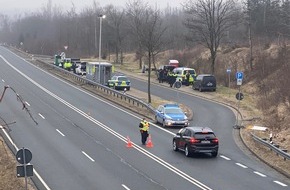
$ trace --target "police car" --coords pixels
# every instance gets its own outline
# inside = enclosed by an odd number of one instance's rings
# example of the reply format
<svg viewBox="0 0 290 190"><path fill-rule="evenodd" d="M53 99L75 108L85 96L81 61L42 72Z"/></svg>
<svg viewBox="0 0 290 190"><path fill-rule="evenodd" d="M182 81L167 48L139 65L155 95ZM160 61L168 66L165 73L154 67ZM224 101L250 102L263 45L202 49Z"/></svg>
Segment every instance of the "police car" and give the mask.
<svg viewBox="0 0 290 190"><path fill-rule="evenodd" d="M155 113L155 122L157 123L161 123L163 127L174 126L178 126L185 127L189 125L189 123L188 119L186 115L180 107L176 104L164 104L159 106Z"/></svg>
<svg viewBox="0 0 290 190"><path fill-rule="evenodd" d="M113 76L109 81L108 79L108 86L113 88L117 90L122 90L126 89L127 91L130 90L131 84L130 80L127 77L123 75L117 75Z"/></svg>
<svg viewBox="0 0 290 190"><path fill-rule="evenodd" d="M183 67L178 67L174 69L173 72L174 73L177 75L177 79L175 80L183 82L181 83L184 84L186 83L186 74L188 71L190 75L189 82L190 84L194 84L193 83L195 79L197 74L196 73L195 69L191 68Z"/></svg>

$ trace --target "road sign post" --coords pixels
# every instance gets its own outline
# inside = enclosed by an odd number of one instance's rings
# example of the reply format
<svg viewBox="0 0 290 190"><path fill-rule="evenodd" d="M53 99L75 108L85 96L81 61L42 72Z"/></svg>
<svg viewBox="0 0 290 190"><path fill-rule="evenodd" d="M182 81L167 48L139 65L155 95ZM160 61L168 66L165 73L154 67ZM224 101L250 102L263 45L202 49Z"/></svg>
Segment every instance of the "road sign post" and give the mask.
<svg viewBox="0 0 290 190"><path fill-rule="evenodd" d="M16 154L16 158L17 162L21 164L22 165L17 166L17 177L25 177L25 189L27 190L27 177L32 176L33 174L33 165L29 164L27 164L31 161L32 157L32 153L27 149L23 147L22 149L18 150Z"/></svg>
<svg viewBox="0 0 290 190"><path fill-rule="evenodd" d="M179 103L179 90L177 89L181 88L182 84L181 81L177 81L174 83L174 87L178 90L176 91L177 93L177 99Z"/></svg>
<svg viewBox="0 0 290 190"><path fill-rule="evenodd" d="M228 77L228 88L230 88L230 79L231 69L229 68L227 69Z"/></svg>
<svg viewBox="0 0 290 190"><path fill-rule="evenodd" d="M236 99L238 100L238 105L236 117L236 123L234 127L235 128L241 128L241 125L239 125L239 114L240 114L239 110L240 106L240 102L244 97L245 96L241 93L241 89L242 81L244 76L243 72L237 72L236 74L237 84L239 87L239 91L236 95Z"/></svg>

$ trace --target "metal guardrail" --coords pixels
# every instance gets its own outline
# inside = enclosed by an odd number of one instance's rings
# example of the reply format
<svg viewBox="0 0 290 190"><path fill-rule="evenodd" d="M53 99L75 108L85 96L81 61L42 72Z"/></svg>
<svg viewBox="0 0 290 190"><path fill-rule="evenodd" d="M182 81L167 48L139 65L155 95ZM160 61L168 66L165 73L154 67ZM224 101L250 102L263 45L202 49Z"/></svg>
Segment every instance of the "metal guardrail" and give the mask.
<svg viewBox="0 0 290 190"><path fill-rule="evenodd" d="M276 152L276 154L281 156L284 157L284 160L288 159L289 161L290 159L290 154L287 154L286 151L280 149L275 146L276 145L271 144L255 135L252 132L251 134L253 139L263 145L266 146L275 152Z"/></svg>
<svg viewBox="0 0 290 190"><path fill-rule="evenodd" d="M128 103L130 103L134 105L144 107L152 113L154 114L155 113L155 109L149 104L137 98L132 96L115 90L108 87L95 82L81 77L80 76L70 72L52 64L53 63L48 63L39 59L35 58L36 60L49 66L53 68L54 69L56 69L64 74L74 78L75 79L84 84L89 84L102 91L113 96L121 99L122 100L128 101ZM282 150L262 139L252 133L251 134L253 139L259 143L269 148L275 152L277 153L275 154L282 156L286 161L286 159L290 160L290 154L287 154L286 151ZM236 114L240 114L240 115L242 119L242 114L239 112Z"/></svg>
<svg viewBox="0 0 290 190"><path fill-rule="evenodd" d="M135 106L145 108L153 114L155 114L155 109L152 105L126 93L120 92L114 89L110 88L106 86L87 79L80 76L76 74L70 72L55 65L51 63L48 63L42 60L35 57L34 58L35 60L52 68L53 69L57 70L65 75L75 79L76 80L84 84L90 85L97 89L98 90L103 92L109 95L125 101Z"/></svg>
<svg viewBox="0 0 290 190"><path fill-rule="evenodd" d="M53 60L53 56L48 55L44 55L34 54L30 56L32 56L38 58L46 59L50 59Z"/></svg>

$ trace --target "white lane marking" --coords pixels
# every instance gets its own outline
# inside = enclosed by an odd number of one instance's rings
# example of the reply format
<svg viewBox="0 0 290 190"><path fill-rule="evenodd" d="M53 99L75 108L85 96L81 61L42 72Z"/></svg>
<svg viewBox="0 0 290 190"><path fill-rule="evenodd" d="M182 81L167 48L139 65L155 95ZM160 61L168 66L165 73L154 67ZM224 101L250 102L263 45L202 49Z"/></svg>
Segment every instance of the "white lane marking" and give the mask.
<svg viewBox="0 0 290 190"><path fill-rule="evenodd" d="M135 115L134 114L127 111L126 110L116 106L116 105L113 104L95 96L91 94L86 91L76 87L69 83L58 78L52 74L40 68L25 60L23 60L27 63L39 70L40 70L50 76L70 86L71 87L76 89L88 95L93 98L98 100L125 113L131 116L140 120L143 119ZM150 126L154 126L159 129L165 132L174 136L176 134L154 123L150 123ZM27 77L27 76L12 65L2 56L0 54L0 58L1 58L9 65L29 80L32 81L32 79ZM21 59L22 59L21 57L14 53L10 51L10 53L14 54L16 56Z"/></svg>
<svg viewBox="0 0 290 190"><path fill-rule="evenodd" d="M248 167L242 164L238 163L235 164L243 168L248 168Z"/></svg>
<svg viewBox="0 0 290 190"><path fill-rule="evenodd" d="M42 114L38 113L38 114L42 119L46 119L45 118Z"/></svg>
<svg viewBox="0 0 290 190"><path fill-rule="evenodd" d="M33 172L35 174L42 184L46 189L47 190L51 190L44 180L43 180L39 174L36 170L34 167ZM20 150L19 149L9 135L6 131L7 130L3 129L2 130L6 136L7 138L16 150ZM0 126L2 127L1 124Z"/></svg>
<svg viewBox="0 0 290 190"><path fill-rule="evenodd" d="M122 188L123 186L126 190L130 190L126 185L122 184Z"/></svg>
<svg viewBox="0 0 290 190"><path fill-rule="evenodd" d="M55 130L64 137L65 135L58 129Z"/></svg>
<svg viewBox="0 0 290 190"><path fill-rule="evenodd" d="M95 160L90 157L86 152L82 151L83 154L93 162L95 162Z"/></svg>
<svg viewBox="0 0 290 190"><path fill-rule="evenodd" d="M2 82L5 83L5 81L6 80L2 79Z"/></svg>
<svg viewBox="0 0 290 190"><path fill-rule="evenodd" d="M230 158L226 157L227 156L220 155L220 157L226 160L232 160Z"/></svg>
<svg viewBox="0 0 290 190"><path fill-rule="evenodd" d="M255 171L254 172L254 173L262 177L267 177L267 176L259 172Z"/></svg>
<svg viewBox="0 0 290 190"><path fill-rule="evenodd" d="M27 106L31 106L30 105L26 100L25 103Z"/></svg>
<svg viewBox="0 0 290 190"><path fill-rule="evenodd" d="M127 138L118 133L102 123L93 118L83 111L74 106L61 98L48 90L32 79L23 73L18 69L9 63L4 57L0 55L1 58L11 67L28 80L35 85L45 92L59 101L71 109L75 111L81 115L99 126L124 142L127 143ZM212 189L201 182L182 171L170 164L155 155L136 144L134 142L133 144L135 149L142 153L148 157L155 161L169 170L173 172L182 178L195 185L203 190L212 190ZM126 113L136 118L140 118L126 111L111 104L107 103L107 104ZM164 131L173 135L175 134L173 133L168 131L164 129L163 128ZM92 97L95 97L87 92L80 90L84 92ZM76 89L81 90L75 87L74 87L68 83L65 83ZM98 99L101 101L105 103L106 103L104 100ZM160 128L161 129L162 128L158 126L158 128ZM46 73L48 72L42 71ZM50 74L50 76L54 76Z"/></svg>
<svg viewBox="0 0 290 190"><path fill-rule="evenodd" d="M283 183L278 181L274 181L274 183L276 183L284 187L287 187L287 185Z"/></svg>

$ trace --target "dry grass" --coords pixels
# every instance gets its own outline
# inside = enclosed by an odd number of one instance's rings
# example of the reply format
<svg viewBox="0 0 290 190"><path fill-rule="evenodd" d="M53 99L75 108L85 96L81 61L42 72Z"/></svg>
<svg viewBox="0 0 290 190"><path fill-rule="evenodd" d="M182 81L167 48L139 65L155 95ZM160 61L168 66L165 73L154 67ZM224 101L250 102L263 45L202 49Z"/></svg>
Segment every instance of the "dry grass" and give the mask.
<svg viewBox="0 0 290 190"><path fill-rule="evenodd" d="M17 163L15 157L10 151L4 142L1 136L0 139L0 185L0 189L3 190L18 190L25 189L25 183L24 178L17 178L16 173L16 169ZM29 183L28 185L28 189L31 190L35 189Z"/></svg>

